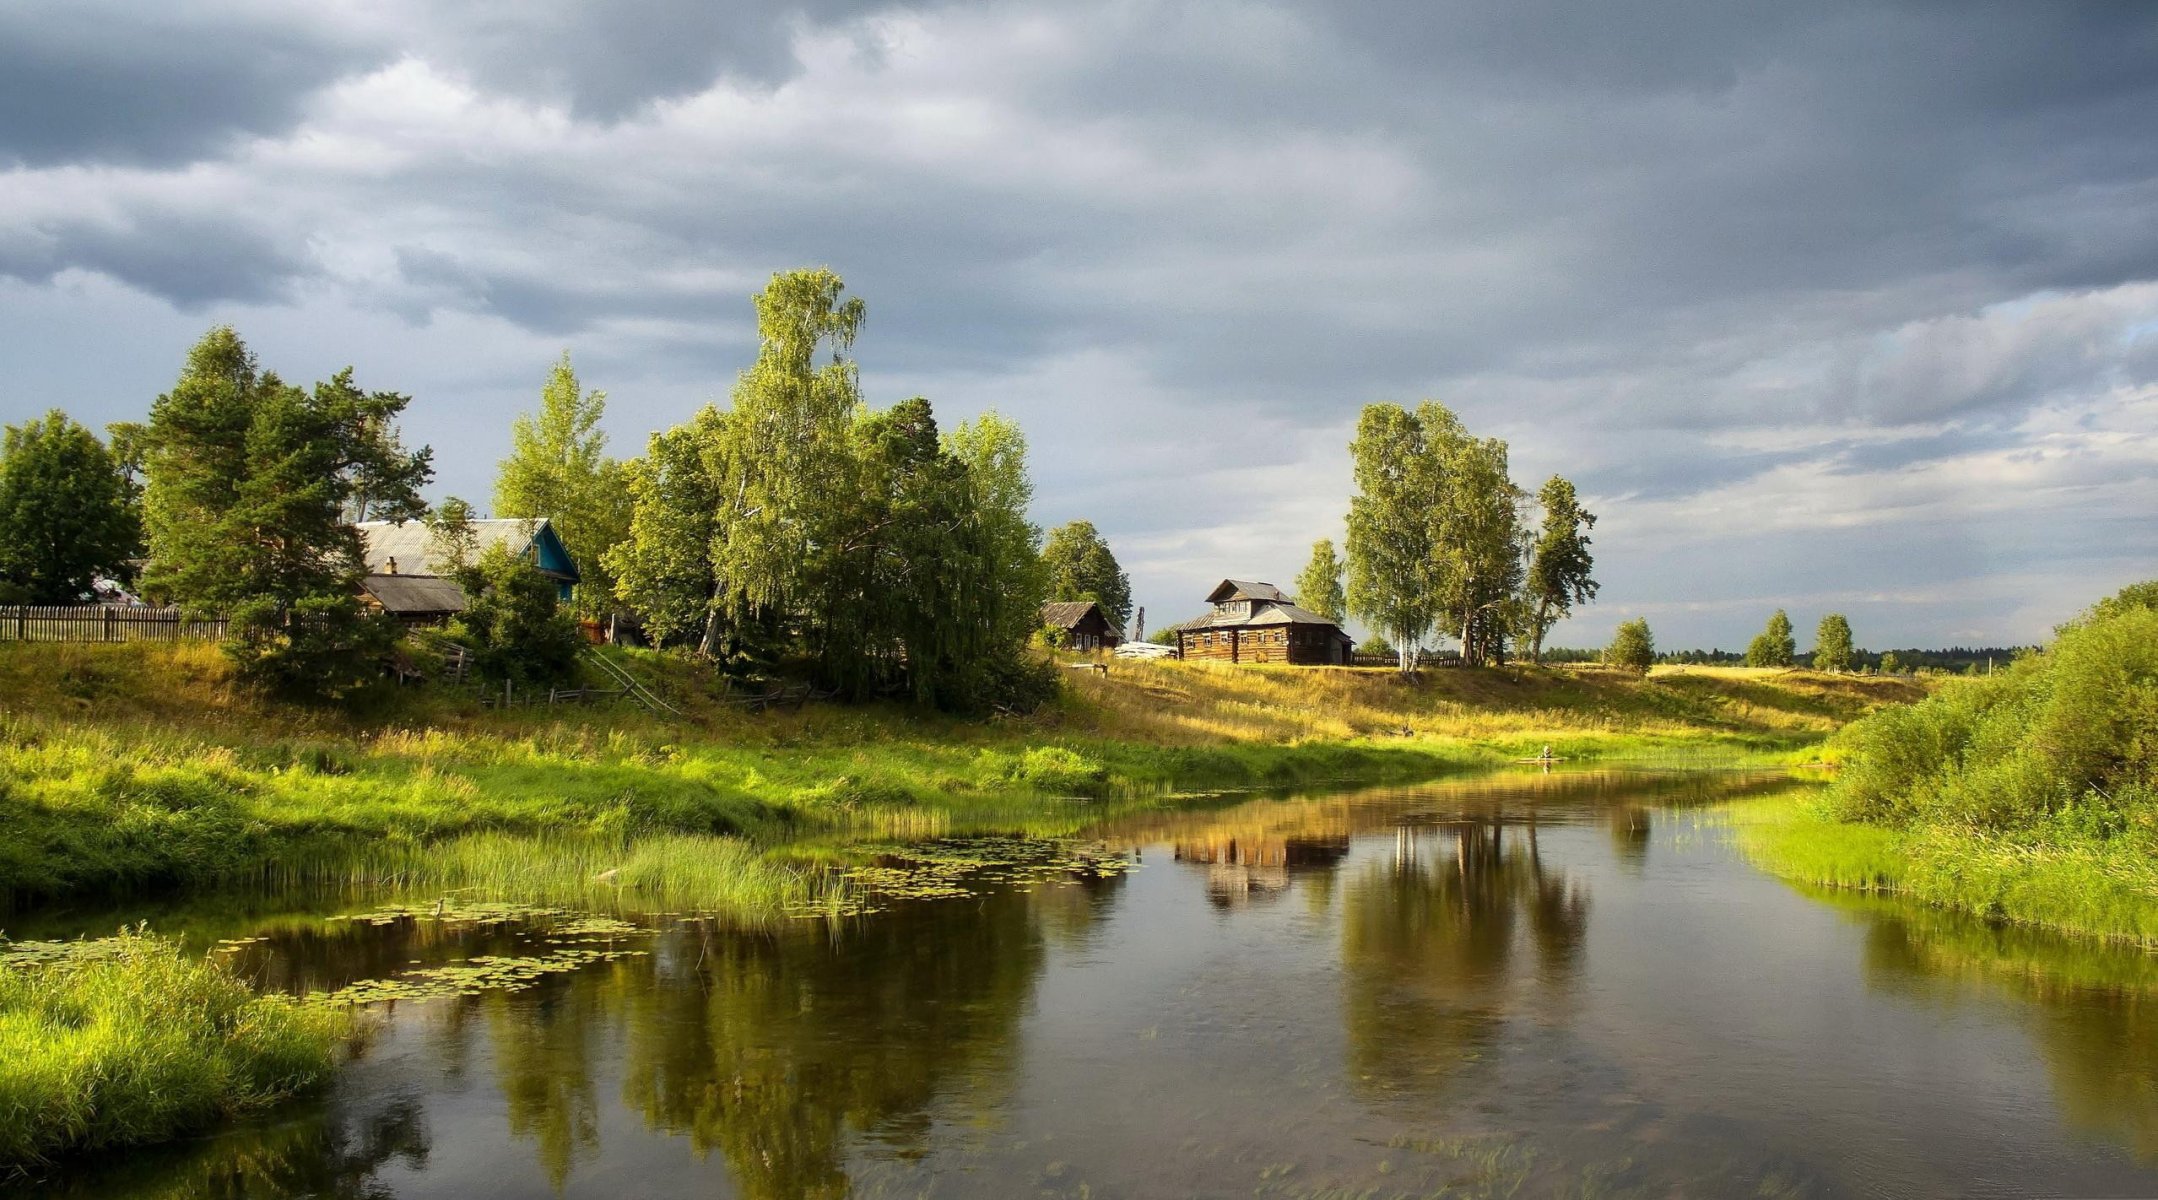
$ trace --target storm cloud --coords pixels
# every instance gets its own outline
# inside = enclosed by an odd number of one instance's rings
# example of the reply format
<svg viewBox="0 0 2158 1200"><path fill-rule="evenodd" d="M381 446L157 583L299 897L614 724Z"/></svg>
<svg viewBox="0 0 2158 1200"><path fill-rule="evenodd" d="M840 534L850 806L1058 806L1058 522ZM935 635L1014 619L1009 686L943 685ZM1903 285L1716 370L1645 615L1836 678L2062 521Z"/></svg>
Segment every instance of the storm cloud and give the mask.
<svg viewBox="0 0 2158 1200"><path fill-rule="evenodd" d="M747 296L775 269L829 263L871 306L860 355L876 402L925 393L954 416L996 406L1032 433L1042 522L1092 518L1124 556L1155 625L1185 615L1212 576L1291 577L1313 538L1340 535L1348 434L1362 403L1437 397L1512 444L1517 478L1574 477L1598 513L1604 599L1556 636L1589 643L1632 612L1649 613L1664 644L1736 644L1775 606L1847 604L1868 644L2030 639L2097 593L2158 569L2158 458L2149 439L2158 359L2158 14L2143 4L1826 3L1762 9L1696 0L1490 4L1167 3L577 5L170 6L152 19L97 4L12 7L0 19L0 301L0 416L13 421L56 401L99 421L137 415L206 323L230 319L289 377L356 363L364 380L417 394L410 432L437 443L443 490L483 497L509 423L562 345L610 396L618 450L724 393L750 351Z"/></svg>

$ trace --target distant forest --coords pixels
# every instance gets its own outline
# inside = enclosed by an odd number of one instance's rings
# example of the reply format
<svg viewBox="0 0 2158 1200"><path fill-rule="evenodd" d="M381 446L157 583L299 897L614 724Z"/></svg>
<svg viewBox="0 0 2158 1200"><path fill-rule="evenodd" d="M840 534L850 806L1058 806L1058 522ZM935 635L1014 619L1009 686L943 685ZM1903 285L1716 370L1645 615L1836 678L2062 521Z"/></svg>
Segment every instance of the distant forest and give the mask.
<svg viewBox="0 0 2158 1200"><path fill-rule="evenodd" d="M1877 672L1887 657L1895 670L1910 671L1926 670L1953 673L1984 673L1991 666L2003 667L2022 654L2034 651L2038 647L1954 647L1943 649L1896 649L1883 652L1853 650L1852 669ZM1744 665L1745 651L1715 648L1659 652L1655 662L1668 665ZM1584 663L1601 661L1605 652L1601 649L1545 648L1544 660L1556 663ZM1810 666L1812 656L1810 652L1797 654L1796 666Z"/></svg>

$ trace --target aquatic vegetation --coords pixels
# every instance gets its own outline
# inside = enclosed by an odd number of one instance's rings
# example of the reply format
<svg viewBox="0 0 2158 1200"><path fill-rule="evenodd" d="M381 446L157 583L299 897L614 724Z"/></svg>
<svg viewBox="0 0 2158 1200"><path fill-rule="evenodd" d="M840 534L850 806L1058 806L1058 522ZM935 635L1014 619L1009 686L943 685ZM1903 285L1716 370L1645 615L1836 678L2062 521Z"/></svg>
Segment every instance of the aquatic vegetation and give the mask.
<svg viewBox="0 0 2158 1200"><path fill-rule="evenodd" d="M352 1026L348 1015L300 1007L284 997L263 996L214 964L188 959L172 944L137 929L106 939L66 943L0 944L0 1170L33 1164L66 1154L160 1141L237 1114L257 1110L326 1082Z"/></svg>
<svg viewBox="0 0 2158 1200"><path fill-rule="evenodd" d="M1084 843L1070 839L1009 837L976 837L897 845L864 845L859 851L878 860L845 869L845 878L877 898L892 900L950 899L972 895L985 886L1031 884L1066 876L1109 877L1124 873L1134 864L1099 843ZM849 909L850 913L877 911L872 900Z"/></svg>

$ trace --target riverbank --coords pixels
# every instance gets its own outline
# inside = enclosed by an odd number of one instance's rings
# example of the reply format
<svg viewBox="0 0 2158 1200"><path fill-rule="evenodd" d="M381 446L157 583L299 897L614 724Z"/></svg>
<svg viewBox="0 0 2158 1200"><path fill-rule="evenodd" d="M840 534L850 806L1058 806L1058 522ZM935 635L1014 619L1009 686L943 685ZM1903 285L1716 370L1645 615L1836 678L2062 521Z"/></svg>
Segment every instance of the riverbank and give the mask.
<svg viewBox="0 0 2158 1200"><path fill-rule="evenodd" d="M2158 614L2130 590L2062 630L2055 644L1988 678L1955 681L1919 703L1880 712L1844 729L1825 750L1839 764L1833 784L1812 795L1749 811L1742 818L1742 843L1765 869L1802 882L1897 894L1936 906L2068 932L2158 946Z"/></svg>
<svg viewBox="0 0 2158 1200"><path fill-rule="evenodd" d="M674 721L626 707L488 710L461 689L408 689L375 711L355 714L278 706L242 692L212 646L14 644L0 652L0 894L16 899L209 886L275 873L334 872L354 848L421 847L465 834L568 832L623 838L662 833L724 835L766 845L826 832L917 837L1059 817L1074 799L1335 781L1400 782L1552 752L1570 760L1776 761L1799 756L1847 720L1923 693L1906 680L1809 675L1658 674L1550 670L1434 671L1406 680L1390 672L1116 662L1107 675L1073 671L1060 701L1028 717L972 722L885 706L753 712L729 703L700 665L658 655L624 654L622 660L686 715Z"/></svg>

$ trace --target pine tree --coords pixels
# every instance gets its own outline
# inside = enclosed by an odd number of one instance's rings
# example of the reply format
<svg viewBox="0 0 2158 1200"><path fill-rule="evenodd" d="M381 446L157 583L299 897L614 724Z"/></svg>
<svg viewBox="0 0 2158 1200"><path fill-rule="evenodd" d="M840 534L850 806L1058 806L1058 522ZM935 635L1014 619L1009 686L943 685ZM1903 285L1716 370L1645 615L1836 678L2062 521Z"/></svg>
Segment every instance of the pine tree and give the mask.
<svg viewBox="0 0 2158 1200"><path fill-rule="evenodd" d="M1542 525L1532 550L1525 585L1532 658L1541 662L1544 639L1552 625L1570 615L1575 605L1592 602L1600 587L1591 574L1594 564L1588 533L1594 526L1597 518L1580 505L1574 484L1555 474L1544 484L1537 497L1543 513Z"/></svg>

